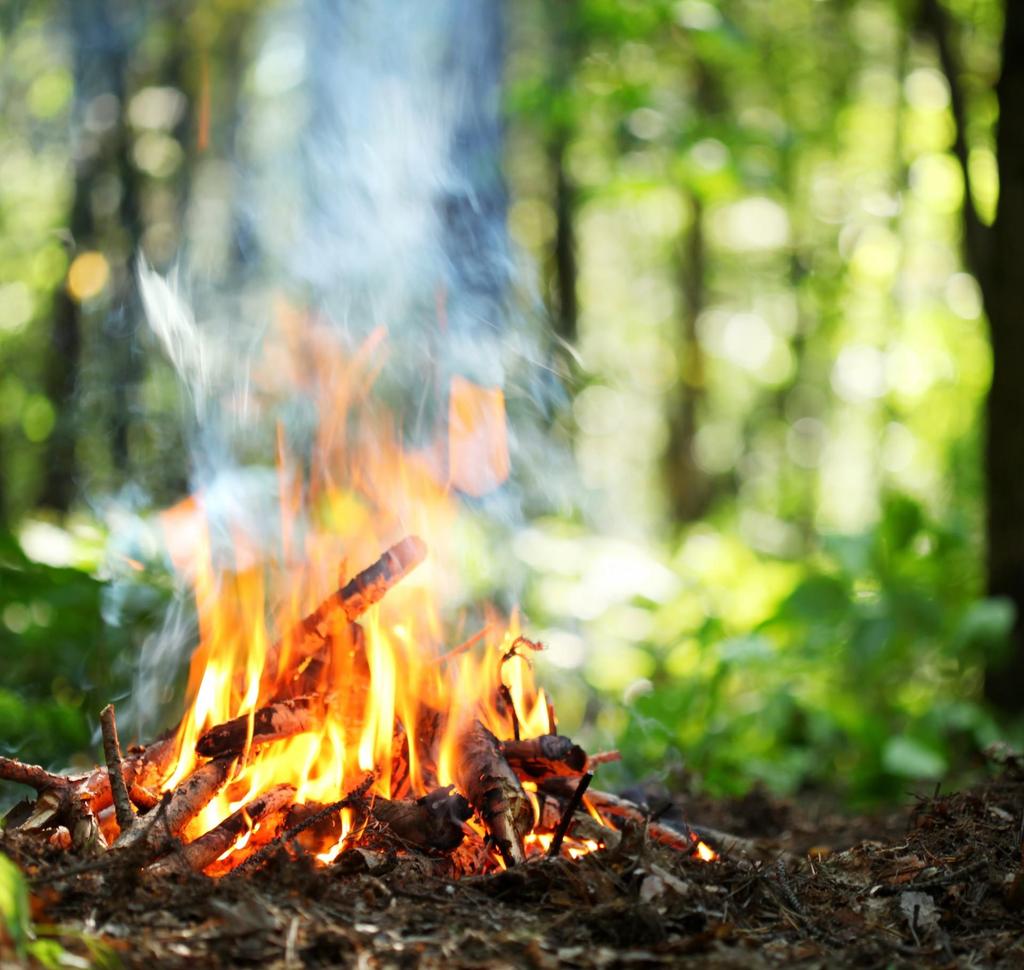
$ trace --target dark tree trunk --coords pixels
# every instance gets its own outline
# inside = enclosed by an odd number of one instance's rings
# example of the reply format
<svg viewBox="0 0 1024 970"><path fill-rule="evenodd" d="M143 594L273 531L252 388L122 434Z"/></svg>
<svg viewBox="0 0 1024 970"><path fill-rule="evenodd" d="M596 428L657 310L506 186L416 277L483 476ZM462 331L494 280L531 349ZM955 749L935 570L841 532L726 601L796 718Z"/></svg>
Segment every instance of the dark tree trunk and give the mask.
<svg viewBox="0 0 1024 970"><path fill-rule="evenodd" d="M554 318L558 334L568 341L575 341L577 334L578 306L577 287L578 272L575 228L576 188L566 167L566 153L568 146L568 133L563 129L558 131L552 139L549 149L549 156L554 182L554 203L556 223L552 257L555 312Z"/></svg>
<svg viewBox="0 0 1024 970"><path fill-rule="evenodd" d="M76 455L77 433L74 403L82 347L80 306L62 285L54 300L50 346L45 375L45 393L52 402L57 414L57 421L47 442L39 504L60 512L68 511L76 494L78 471ZM91 230L91 219L88 213L88 179L78 175L75 181L75 197L69 229L76 241L88 235Z"/></svg>
<svg viewBox="0 0 1024 970"><path fill-rule="evenodd" d="M121 199L119 209L120 230L125 236L122 246L124 261L118 274L118 286L112 311L106 323L106 329L111 341L113 366L112 385L114 406L110 416L112 466L124 475L130 468L130 435L136 407L137 390L143 378L143 360L137 342L137 324L141 311L132 265L142 237L140 206L141 175L131 160L131 136L122 113L116 140L114 165L121 185ZM123 105L129 95L127 88L127 49L123 46L113 64L115 91Z"/></svg>
<svg viewBox="0 0 1024 970"><path fill-rule="evenodd" d="M708 478L695 461L694 445L698 424L698 410L703 393L704 379L704 359L697 332L697 320L705 305L706 252L703 222L703 206L697 193L690 193L691 221L680 246L680 267L679 278L682 328L680 336L682 352L678 389L669 424L669 442L665 458L665 476L672 513L677 521L683 522L695 520L706 510L710 494Z"/></svg>
<svg viewBox="0 0 1024 970"><path fill-rule="evenodd" d="M554 325L558 334L567 341L575 341L577 337L578 309L577 281L578 277L577 246L575 223L578 195L576 186L568 169L567 158L575 123L572 101L572 82L583 48L579 19L580 13L577 0L562 0L549 6L550 29L553 47L551 72L548 81L553 101L547 107L549 132L547 138L547 154L552 188L555 219L555 234L550 255L549 289Z"/></svg>
<svg viewBox="0 0 1024 970"><path fill-rule="evenodd" d="M986 509L986 565L988 595L1010 599L1016 612L1008 657L992 663L986 677L986 693L991 701L1009 714L1024 711L1024 488L1020 479L1024 464L1024 316L1020 296L1020 276L1024 261L1024 5L1016 0L1006 0L1001 72L996 91L999 107L996 153L999 179L999 197L994 224L989 229L981 220L973 202L968 162L967 107L956 52L954 24L940 0L921 0L920 24L932 35L940 63L949 83L955 127L954 149L964 175L963 244L965 262L979 283L989 326L992 354L992 379L987 401L984 452Z"/></svg>
<svg viewBox="0 0 1024 970"><path fill-rule="evenodd" d="M75 497L78 477L76 456L77 430L74 402L82 350L81 309L63 281L54 297L49 358L46 362L44 381L45 392L55 408L57 421L47 443L38 504L65 513ZM71 28L75 90L75 126L81 125L86 104L95 93L95 38L92 33L95 18L100 12L94 3L82 2L71 8ZM91 243L95 228L89 195L100 161L99 147L83 139L76 147L74 191L68 223L71 240L69 258L73 259L78 249Z"/></svg>
<svg viewBox="0 0 1024 970"><path fill-rule="evenodd" d="M1001 75L998 85L999 117L997 152L1000 189L991 245L982 253L987 258L978 275L989 320L993 360L992 381L988 399L985 462L987 477L987 555L989 595L1008 597L1015 604L1017 616L1012 637L1012 652L1007 664L990 670L986 688L991 699L1006 711L1019 712L1024 708L1024 308L1021 298L1021 273L1024 266L1024 5L1017 0L1007 0ZM964 229L969 234L978 230L969 221Z"/></svg>

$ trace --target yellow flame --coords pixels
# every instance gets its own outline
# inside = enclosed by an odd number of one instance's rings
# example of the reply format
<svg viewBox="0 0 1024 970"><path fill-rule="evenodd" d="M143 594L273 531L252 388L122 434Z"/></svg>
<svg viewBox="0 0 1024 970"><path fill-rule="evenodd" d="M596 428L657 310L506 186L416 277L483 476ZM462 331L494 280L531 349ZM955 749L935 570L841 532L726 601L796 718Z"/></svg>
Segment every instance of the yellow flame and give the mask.
<svg viewBox="0 0 1024 970"><path fill-rule="evenodd" d="M173 790L202 762L195 745L208 729L238 717L244 719L247 738L230 782L191 823L185 835L195 839L272 785L293 784L297 803L324 804L339 800L373 771L372 793L385 797L415 797L455 780L456 741L474 717L501 738L510 737L516 720L523 738L548 733L548 699L534 686L530 644L520 638L518 618L490 617L480 639L453 651L440 616L459 574L457 489L473 492L468 471L451 474L479 455L492 488L508 474L502 392L457 380L451 386L449 429L416 449L404 447L397 421L368 400L387 348L381 330L347 356L339 354L334 337L292 310L282 307L265 363L253 374L257 405L268 407L297 388L310 395L322 420L311 457L292 454L280 427L277 438L279 549L267 557L240 528L234 529L229 553L213 542L201 493L165 512L163 521L174 566L194 587L200 639L190 662L186 712L177 733L178 755L161 788ZM353 626L342 609L328 609L315 630L299 622L392 543L410 533L424 538L429 557ZM304 733L266 745L253 735L257 710L298 694L322 698L322 711ZM353 813L345 810L341 835L318 852L322 862L333 860L353 835ZM568 853L588 851L586 844L565 840ZM239 840L229 856L249 843Z"/></svg>

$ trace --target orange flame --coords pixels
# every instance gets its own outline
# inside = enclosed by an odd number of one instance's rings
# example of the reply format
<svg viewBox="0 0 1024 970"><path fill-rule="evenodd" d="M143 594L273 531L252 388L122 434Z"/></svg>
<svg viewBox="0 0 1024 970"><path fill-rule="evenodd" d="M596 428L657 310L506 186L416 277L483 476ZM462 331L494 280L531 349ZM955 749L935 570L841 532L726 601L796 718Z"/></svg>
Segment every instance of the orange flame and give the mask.
<svg viewBox="0 0 1024 970"><path fill-rule="evenodd" d="M372 773L369 797L418 797L439 785L455 784L458 738L476 718L499 738L540 736L554 724L553 708L534 683L529 654L538 647L520 635L518 617L486 616L482 630L455 647L446 637L446 620L459 601L458 577L466 572L465 522L457 491L477 497L500 486L510 471L503 392L455 376L450 383L446 428L418 447L407 447L397 422L373 394L386 352L385 334L379 329L350 354L340 354L335 336L296 312L282 306L263 364L253 374L247 408L271 418L283 402L293 407L297 388L320 420L313 440L290 442L279 422L275 450L278 509L273 537L217 506L212 495L198 493L164 513L162 521L173 566L193 584L200 639L191 659L184 716L176 732L177 756L160 787L172 791L203 762L196 745L209 729L235 719L245 726L245 740L228 783L190 823L184 837L194 840L274 786L291 785L297 804L325 805L339 800ZM332 593L406 534L423 537L429 557L353 623ZM314 713L300 732L262 744L255 731L257 711L300 696ZM315 857L327 864L363 833L357 816L345 808ZM223 873L270 834L252 821L208 872ZM574 839L570 831L562 850L573 857L595 850L598 841ZM534 830L525 841L528 855L545 853L552 834ZM702 842L694 851L705 860L716 857ZM533 788L529 793L537 823L540 812ZM598 823L608 823L585 801Z"/></svg>
<svg viewBox="0 0 1024 970"><path fill-rule="evenodd" d="M525 737L547 731L547 700L534 684L517 625L491 616L478 642L453 651L445 638L442 610L456 600L460 549L454 544L461 510L454 489L477 496L500 485L509 472L503 394L457 377L451 382L447 431L420 448L405 448L397 421L370 399L385 350L384 332L378 330L350 355L339 355L335 337L295 312L282 307L267 361L252 377L256 393L250 406L269 412L298 387L322 419L308 455L298 453L279 428L276 450L279 518L274 550L261 549L240 522L212 523L206 495L198 493L165 513L162 520L174 566L194 585L200 639L191 659L185 715L177 731L178 755L161 788L171 791L199 765L196 744L208 729L236 718L247 719L247 741L231 781L190 824L186 836L194 839L273 785L293 784L298 804L336 801L373 771L372 793L386 797L418 796L454 780L453 753L459 730L476 717L500 737L510 737L515 716ZM361 618L358 631L337 608L311 633L299 622L345 581L408 532L424 537L429 557ZM307 732L260 747L253 738L256 711L297 694L321 696L324 713ZM319 855L330 862L352 835L352 815L346 811L338 840ZM231 850L245 848L248 832Z"/></svg>

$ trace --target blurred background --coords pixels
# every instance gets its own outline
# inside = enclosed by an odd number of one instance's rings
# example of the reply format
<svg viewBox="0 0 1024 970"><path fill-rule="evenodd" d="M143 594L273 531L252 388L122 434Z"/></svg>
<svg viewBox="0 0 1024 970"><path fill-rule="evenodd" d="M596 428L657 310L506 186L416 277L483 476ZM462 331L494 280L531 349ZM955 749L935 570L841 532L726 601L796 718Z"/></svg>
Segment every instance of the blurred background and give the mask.
<svg viewBox="0 0 1024 970"><path fill-rule="evenodd" d="M525 629L550 648L537 663L567 731L624 753L617 780L652 778L672 787L738 793L759 782L784 793L826 790L854 805L899 798L915 783L958 778L996 738L1020 739L1024 689L1014 625L1024 574L1023 415L1014 388L1024 380L1012 289L1024 218L999 196L1000 170L1011 171L1023 149L997 138L997 118L1024 117L1020 80L998 88L1003 45L1024 55L1024 30L997 0L526 0L480 3L503 37L496 64L504 107L504 220L534 317L543 323L545 363L565 392L545 418L547 440L574 457L578 476L500 551L523 566ZM169 0L141 5L124 0L9 0L0 16L0 750L50 765L94 762L96 712L129 691L142 642L163 617L172 582L147 564L128 590L111 573L108 538L120 511L164 508L187 494L189 474L181 392L173 370L150 353L133 267L137 250L160 272L171 272L185 249L213 280L253 273L252 252L275 225L252 226L251 193L274 194L274 181L245 178L237 159L257 167L305 122L287 107L329 51L303 34L327 0Z"/></svg>

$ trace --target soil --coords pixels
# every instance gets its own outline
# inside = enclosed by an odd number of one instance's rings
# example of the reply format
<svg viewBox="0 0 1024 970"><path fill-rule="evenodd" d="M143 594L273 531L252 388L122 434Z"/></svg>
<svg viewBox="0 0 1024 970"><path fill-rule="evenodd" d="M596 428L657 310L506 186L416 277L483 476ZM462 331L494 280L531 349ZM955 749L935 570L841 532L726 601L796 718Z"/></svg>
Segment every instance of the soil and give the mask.
<svg viewBox="0 0 1024 970"><path fill-rule="evenodd" d="M688 818L754 841L758 850L721 843L719 860L707 864L651 843L641 825L625 830L620 846L578 859L538 860L503 873L451 880L445 862L383 851L349 850L324 869L300 854L279 852L264 868L214 880L196 876L157 880L97 863L92 867L14 831L0 837L0 847L30 875L34 919L56 926L52 932L69 953L94 961L115 960L124 967L619 967L695 965L718 967L1024 967L1024 759L1010 754L997 777L971 790L920 799L896 815L811 818L800 806L758 792L735 801L677 800L662 814L662 822L684 809ZM18 957L0 935L0 968ZM84 933L104 946L89 948Z"/></svg>

